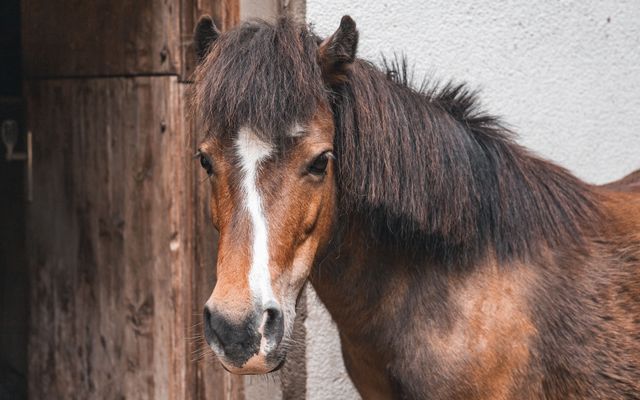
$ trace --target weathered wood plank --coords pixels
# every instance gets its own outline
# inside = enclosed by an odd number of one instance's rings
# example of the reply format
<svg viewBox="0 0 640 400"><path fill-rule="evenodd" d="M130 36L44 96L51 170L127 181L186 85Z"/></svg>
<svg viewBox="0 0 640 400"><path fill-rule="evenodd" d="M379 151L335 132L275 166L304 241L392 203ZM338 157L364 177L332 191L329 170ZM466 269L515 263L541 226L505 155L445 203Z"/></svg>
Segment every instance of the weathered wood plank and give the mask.
<svg viewBox="0 0 640 400"><path fill-rule="evenodd" d="M177 74L184 80L188 80L195 66L192 44L192 33L198 18L205 14L211 15L222 30L226 30L238 23L240 18L240 0L193 0L137 1L131 0L113 1L105 0L81 2L65 0L55 2L38 0L26 0L22 2L23 20L30 22L23 25L24 71L27 78L86 77L170 74Z"/></svg>
<svg viewBox="0 0 640 400"><path fill-rule="evenodd" d="M189 335L192 319L193 203L191 189L194 172L190 139L184 132L182 99L183 89L175 77L143 77L134 79L112 79L33 81L26 85L30 126L34 134L34 199L29 211L31 294L30 336L29 341L30 398L124 398L156 399L194 398Z"/></svg>
<svg viewBox="0 0 640 400"><path fill-rule="evenodd" d="M24 69L26 77L59 77L138 75L178 73L181 61L180 19L181 5L179 0L125 0L115 1L109 0L87 1L63 0L58 1L24 0L22 4L22 35L24 58Z"/></svg>

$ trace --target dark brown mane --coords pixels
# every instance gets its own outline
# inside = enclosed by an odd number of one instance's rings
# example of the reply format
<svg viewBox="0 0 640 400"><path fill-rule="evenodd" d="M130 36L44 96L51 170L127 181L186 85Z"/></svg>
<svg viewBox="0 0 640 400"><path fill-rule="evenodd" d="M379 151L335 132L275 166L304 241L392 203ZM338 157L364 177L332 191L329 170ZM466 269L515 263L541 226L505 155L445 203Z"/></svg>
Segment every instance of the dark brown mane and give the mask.
<svg viewBox="0 0 640 400"><path fill-rule="evenodd" d="M447 84L443 86L423 84L420 89L413 89L408 81L406 63L402 60L389 65L382 71L366 61L358 60L352 67L348 81L336 90L333 103L337 128L336 143L342 199L346 206L361 213L374 215L385 236L401 240L399 245L408 240L423 242L445 258L460 261L460 257L470 260L489 249L493 249L499 258L528 255L536 244L580 243L588 220L592 221L597 211L590 188L565 170L533 155L513 141L513 134L494 117L481 111L475 94L464 85Z"/></svg>
<svg viewBox="0 0 640 400"><path fill-rule="evenodd" d="M285 135L295 122L308 120L317 108L319 99L326 97L319 66L315 60L318 39L305 27L281 17L275 25L259 20L245 22L239 27L230 31L215 41L208 56L195 72L195 80L200 83L196 89L194 102L196 111L208 134L234 134L241 124L249 125L266 140L272 140Z"/></svg>
<svg viewBox="0 0 640 400"><path fill-rule="evenodd" d="M529 256L538 244L580 243L588 224L597 214L592 189L565 170L533 155L515 143L511 132L496 118L481 111L475 93L463 85L448 84L441 87L429 83L416 90L409 84L404 60L382 70L363 60L356 60L351 67L346 81L335 87L326 88L317 59L318 38L304 26L282 17L274 26L260 21L247 23L216 40L209 55L196 72L197 87L196 106L209 134L234 133L241 123L251 125L266 139L275 141L284 136L295 122L308 120L323 97L332 105L336 126L335 147L342 213L354 213L373 223L372 229L379 239L405 247L415 246L447 261L469 261L490 251L500 259Z"/></svg>

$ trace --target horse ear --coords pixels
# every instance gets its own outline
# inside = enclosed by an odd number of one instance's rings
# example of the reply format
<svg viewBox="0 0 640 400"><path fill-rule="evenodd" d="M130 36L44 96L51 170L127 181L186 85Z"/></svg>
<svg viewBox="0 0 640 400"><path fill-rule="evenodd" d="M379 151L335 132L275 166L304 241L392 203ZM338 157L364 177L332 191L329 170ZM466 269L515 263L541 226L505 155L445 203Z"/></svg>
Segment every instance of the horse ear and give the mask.
<svg viewBox="0 0 640 400"><path fill-rule="evenodd" d="M207 55L211 45L218 37L220 33L214 23L210 16L206 15L201 17L195 29L194 36L194 44L197 57L197 62L201 63Z"/></svg>
<svg viewBox="0 0 640 400"><path fill-rule="evenodd" d="M350 16L346 15L341 18L340 25L336 32L321 43L318 50L318 55L319 61L325 81L330 84L335 84L343 82L347 77L347 70L355 59L358 41L358 33L355 22Z"/></svg>

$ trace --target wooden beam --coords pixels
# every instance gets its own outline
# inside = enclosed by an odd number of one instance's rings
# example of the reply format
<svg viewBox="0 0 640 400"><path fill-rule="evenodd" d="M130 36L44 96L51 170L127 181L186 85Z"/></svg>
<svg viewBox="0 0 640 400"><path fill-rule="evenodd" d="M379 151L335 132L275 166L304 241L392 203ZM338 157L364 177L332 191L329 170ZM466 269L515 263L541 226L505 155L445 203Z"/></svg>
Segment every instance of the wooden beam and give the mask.
<svg viewBox="0 0 640 400"><path fill-rule="evenodd" d="M24 70L26 78L82 77L175 74L181 69L180 4L179 0L162 1L112 0L83 1L65 0L56 1L24 0L22 4L22 34L24 58Z"/></svg>

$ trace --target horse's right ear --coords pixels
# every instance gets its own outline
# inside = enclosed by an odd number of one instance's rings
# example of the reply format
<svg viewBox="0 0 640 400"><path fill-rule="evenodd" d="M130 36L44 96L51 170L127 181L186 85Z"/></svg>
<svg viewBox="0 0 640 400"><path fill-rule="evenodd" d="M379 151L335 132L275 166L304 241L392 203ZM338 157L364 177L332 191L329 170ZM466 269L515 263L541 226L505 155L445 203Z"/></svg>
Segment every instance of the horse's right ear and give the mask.
<svg viewBox="0 0 640 400"><path fill-rule="evenodd" d="M208 54L211 44L217 39L220 34L213 21L210 16L206 15L201 17L195 29L194 36L194 45L197 57L197 62L201 63Z"/></svg>
<svg viewBox="0 0 640 400"><path fill-rule="evenodd" d="M347 70L355 59L358 41L358 33L355 22L350 16L346 15L341 18L340 26L334 34L324 40L319 46L318 53L318 57L324 79L330 85L341 83L347 78Z"/></svg>

